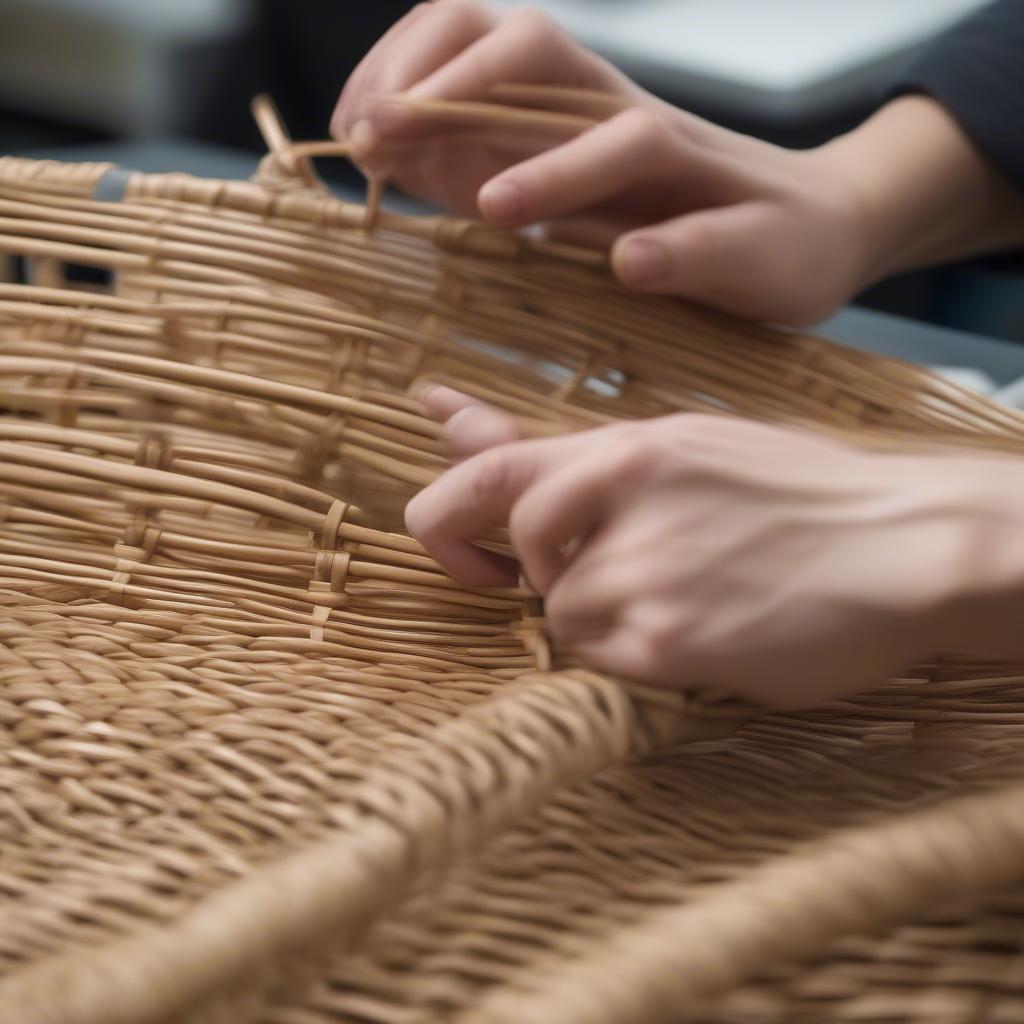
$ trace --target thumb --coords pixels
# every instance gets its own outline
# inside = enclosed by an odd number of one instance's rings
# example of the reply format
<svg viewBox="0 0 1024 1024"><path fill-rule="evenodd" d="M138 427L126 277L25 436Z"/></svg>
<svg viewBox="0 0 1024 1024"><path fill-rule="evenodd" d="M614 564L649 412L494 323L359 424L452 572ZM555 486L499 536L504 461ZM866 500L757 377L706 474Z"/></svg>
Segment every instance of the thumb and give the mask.
<svg viewBox="0 0 1024 1024"><path fill-rule="evenodd" d="M681 296L747 316L759 317L771 299L769 287L760 285L765 265L764 260L782 240L775 237L766 209L756 203L744 203L733 206L701 210L625 234L616 241L611 253L613 271L623 284L638 291Z"/></svg>

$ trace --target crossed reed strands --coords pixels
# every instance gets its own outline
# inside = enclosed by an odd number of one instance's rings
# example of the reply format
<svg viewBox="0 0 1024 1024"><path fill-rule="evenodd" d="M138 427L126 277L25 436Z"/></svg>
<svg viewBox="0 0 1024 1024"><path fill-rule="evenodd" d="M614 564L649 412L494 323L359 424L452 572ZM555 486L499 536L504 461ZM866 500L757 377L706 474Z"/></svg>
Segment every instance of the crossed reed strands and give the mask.
<svg viewBox="0 0 1024 1024"><path fill-rule="evenodd" d="M379 182L363 207L337 201L318 183L307 158L344 151L337 143L291 143L266 103L256 112L272 151L254 182L225 182L6 158L0 161L0 252L19 261L0 293L0 756L0 1008L19 1024L99 1024L236 1020L661 1022L730 1013L798 1015L813 1005L793 973L833 940L915 921L937 892L964 899L1022 882L1020 677L1011 666L939 663L862 700L804 716L769 716L715 695L657 693L592 674L549 650L539 606L526 591L463 588L399 530L403 501L445 466L437 432L408 392L424 376L446 381L551 431L685 410L745 415L833 429L867 443L957 443L1021 452L1022 418L912 368L618 289L595 254L443 217L412 218L381 209ZM445 105L414 111L484 132L495 125L573 133L612 111L604 98L517 88L495 97L510 106ZM1011 972L993 950L1002 919L991 911L951 925L980 992ZM876 1020L925 1012L887 992ZM849 995L835 964L808 975ZM457 920L481 924L469 946Z"/></svg>

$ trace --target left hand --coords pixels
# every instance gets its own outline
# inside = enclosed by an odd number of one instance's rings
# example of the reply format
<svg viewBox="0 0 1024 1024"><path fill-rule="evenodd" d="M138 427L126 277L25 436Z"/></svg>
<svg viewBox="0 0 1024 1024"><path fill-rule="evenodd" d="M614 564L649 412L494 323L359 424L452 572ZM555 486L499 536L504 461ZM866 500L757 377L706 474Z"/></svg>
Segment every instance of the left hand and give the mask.
<svg viewBox="0 0 1024 1024"><path fill-rule="evenodd" d="M443 420L458 452L469 457L411 501L405 514L409 529L455 577L478 585L515 583L518 569L472 543L475 538L506 523L525 578L545 598L549 628L557 644L595 667L643 682L670 686L715 685L768 704L796 706L814 703L885 681L944 640L943 622L956 596L980 514L972 518L967 479L953 464L971 462L968 456L876 454L808 433L718 416L682 415L613 425L553 439L516 441L516 425L497 412L440 389L424 401Z"/></svg>
<svg viewBox="0 0 1024 1024"><path fill-rule="evenodd" d="M828 148L792 151L723 128L655 98L569 36L546 16L530 8L500 13L477 1L449 0L416 7L377 44L345 86L332 121L332 134L349 142L355 159L407 192L462 215L479 216L505 229L542 223L552 238L610 250L611 269L625 286L641 291L681 296L754 319L795 325L813 323L827 316L873 279L875 252L869 246L859 162ZM607 119L566 140L521 129L487 133L418 116L386 99L399 93L412 100L490 102L495 85L557 85L601 93L607 98ZM938 105L919 97L900 100L901 105ZM881 162L873 147L865 161L873 168Z"/></svg>

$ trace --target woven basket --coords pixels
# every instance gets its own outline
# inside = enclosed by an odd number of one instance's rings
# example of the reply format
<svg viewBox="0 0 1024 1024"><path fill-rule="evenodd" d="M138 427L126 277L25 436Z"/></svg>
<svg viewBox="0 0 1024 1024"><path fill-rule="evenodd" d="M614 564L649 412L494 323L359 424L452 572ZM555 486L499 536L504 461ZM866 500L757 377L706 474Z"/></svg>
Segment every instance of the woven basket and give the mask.
<svg viewBox="0 0 1024 1024"><path fill-rule="evenodd" d="M407 395L412 382L430 375L555 431L688 409L807 424L881 444L933 441L1024 452L1024 419L911 367L621 290L594 255L445 218L411 218L341 202L319 187L301 150L271 123L272 157L252 183L130 173L115 167L0 159L0 252L12 271L0 292L0 1014L2 1024L669 1024L1016 1024L1024 1019L1024 677L1017 666L938 661L865 696L806 713L770 713L715 695L644 690L567 663L545 640L540 606L524 591L470 590L451 581L397 526L405 499L444 468L438 431Z"/></svg>

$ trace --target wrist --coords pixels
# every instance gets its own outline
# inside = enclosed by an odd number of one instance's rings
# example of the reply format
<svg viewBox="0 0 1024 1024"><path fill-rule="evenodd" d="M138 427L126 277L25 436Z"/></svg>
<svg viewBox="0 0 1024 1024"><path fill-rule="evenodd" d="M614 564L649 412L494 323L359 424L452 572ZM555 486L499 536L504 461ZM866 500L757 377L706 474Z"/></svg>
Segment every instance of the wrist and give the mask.
<svg viewBox="0 0 1024 1024"><path fill-rule="evenodd" d="M878 264L887 245L881 231L882 221L872 197L860 182L843 146L831 143L799 155L810 164L807 173L816 193L824 196L834 224L839 228L834 240L835 253L842 264L845 283L844 295L848 299L879 279Z"/></svg>
<svg viewBox="0 0 1024 1024"><path fill-rule="evenodd" d="M857 128L816 150L845 194L862 238L863 286L897 272L1011 246L1024 239L1021 227L1024 203L970 141L953 117L936 101L923 95L910 95L894 100Z"/></svg>
<svg viewBox="0 0 1024 1024"><path fill-rule="evenodd" d="M995 657L1018 657L1024 654L1024 630L1020 629L1024 613L1024 468L1013 457L996 455L929 456L923 472L936 483L929 496L929 521L940 526L939 534L948 540L937 552L933 599L926 617L935 652L979 654Z"/></svg>

